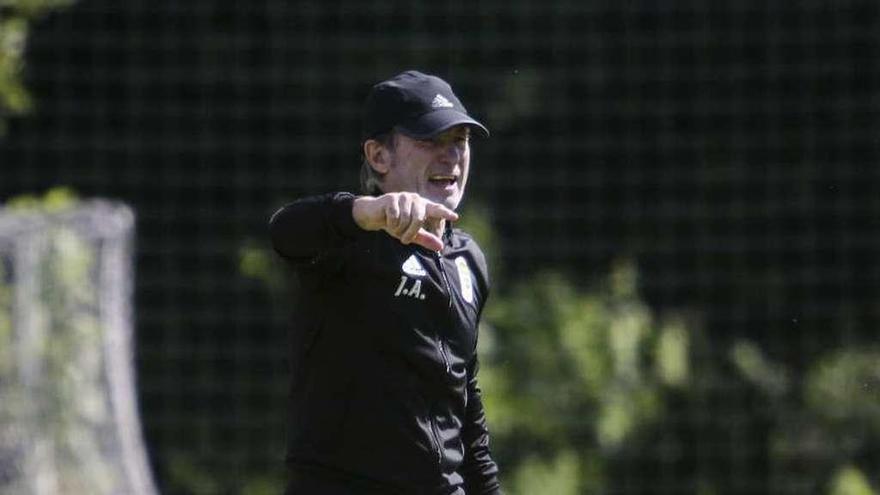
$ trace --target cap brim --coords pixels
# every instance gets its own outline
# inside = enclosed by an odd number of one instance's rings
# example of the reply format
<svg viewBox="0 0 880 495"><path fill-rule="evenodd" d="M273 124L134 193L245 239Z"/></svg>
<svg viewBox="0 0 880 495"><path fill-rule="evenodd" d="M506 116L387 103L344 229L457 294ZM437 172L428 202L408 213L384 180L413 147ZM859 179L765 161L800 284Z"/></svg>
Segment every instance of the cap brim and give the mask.
<svg viewBox="0 0 880 495"><path fill-rule="evenodd" d="M484 137L489 137L489 131L484 125L465 114L454 109L437 109L421 116L414 121L404 124L398 124L395 128L404 134L415 139L424 139L431 138L457 125L467 125Z"/></svg>

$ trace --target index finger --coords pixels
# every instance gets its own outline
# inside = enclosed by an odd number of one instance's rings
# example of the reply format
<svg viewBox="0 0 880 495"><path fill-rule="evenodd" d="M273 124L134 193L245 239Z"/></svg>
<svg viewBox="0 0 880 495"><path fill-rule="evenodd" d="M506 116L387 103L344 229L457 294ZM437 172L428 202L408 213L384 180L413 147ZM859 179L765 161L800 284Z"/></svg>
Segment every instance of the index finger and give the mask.
<svg viewBox="0 0 880 495"><path fill-rule="evenodd" d="M443 248L443 242L440 238L433 234L421 228L417 233L413 241L413 242L433 251L440 252Z"/></svg>
<svg viewBox="0 0 880 495"><path fill-rule="evenodd" d="M445 219L452 221L458 221L459 215L455 212L441 204L428 201L426 201L426 216L428 217Z"/></svg>

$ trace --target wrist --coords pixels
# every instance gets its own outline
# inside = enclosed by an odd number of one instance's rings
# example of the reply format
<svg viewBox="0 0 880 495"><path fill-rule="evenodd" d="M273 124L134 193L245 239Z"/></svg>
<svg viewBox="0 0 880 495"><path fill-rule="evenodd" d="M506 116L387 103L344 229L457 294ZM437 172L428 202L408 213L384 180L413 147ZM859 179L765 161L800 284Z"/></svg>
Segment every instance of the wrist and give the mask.
<svg viewBox="0 0 880 495"><path fill-rule="evenodd" d="M371 220L372 216L371 212L373 204L376 200L374 197L368 196L356 196L352 202L351 216L355 224L362 230L376 230L373 226Z"/></svg>

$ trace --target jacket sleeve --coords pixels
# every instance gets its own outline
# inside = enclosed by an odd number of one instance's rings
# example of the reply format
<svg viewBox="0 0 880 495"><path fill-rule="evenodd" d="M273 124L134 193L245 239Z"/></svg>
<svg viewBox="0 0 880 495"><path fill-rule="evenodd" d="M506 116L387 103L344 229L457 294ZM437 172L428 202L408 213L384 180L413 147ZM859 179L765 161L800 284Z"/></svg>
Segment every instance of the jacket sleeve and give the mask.
<svg viewBox="0 0 880 495"><path fill-rule="evenodd" d="M496 464L492 458L489 447L489 434L481 397L481 392L477 384L478 360L475 356L468 370L466 420L462 432L465 452L464 459L460 472L464 479L466 493L477 495L501 495L500 484L497 477L498 469Z"/></svg>
<svg viewBox="0 0 880 495"><path fill-rule="evenodd" d="M305 263L312 262L329 251L351 242L361 231L352 217L352 207L355 196L347 191L304 198L284 206L273 214L269 222L270 237L274 248L281 256L295 263Z"/></svg>

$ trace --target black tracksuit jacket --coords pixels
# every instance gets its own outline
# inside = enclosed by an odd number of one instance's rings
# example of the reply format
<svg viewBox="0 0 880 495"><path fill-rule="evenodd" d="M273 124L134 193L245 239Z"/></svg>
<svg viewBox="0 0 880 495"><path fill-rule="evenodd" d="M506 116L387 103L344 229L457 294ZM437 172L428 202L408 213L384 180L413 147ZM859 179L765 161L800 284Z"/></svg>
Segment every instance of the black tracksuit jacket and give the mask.
<svg viewBox="0 0 880 495"><path fill-rule="evenodd" d="M357 227L352 218L353 194L335 193L298 200L277 211L269 222L274 249L295 269L299 284L291 338L290 361L292 375L287 464L295 478L325 478L352 488L350 493L466 495L500 494L496 467L488 447L489 438L476 376L478 366L476 352L478 322L489 288L485 258L476 243L460 230L448 228L443 237L445 247L439 254L413 244L406 246L383 231L368 232Z"/></svg>

